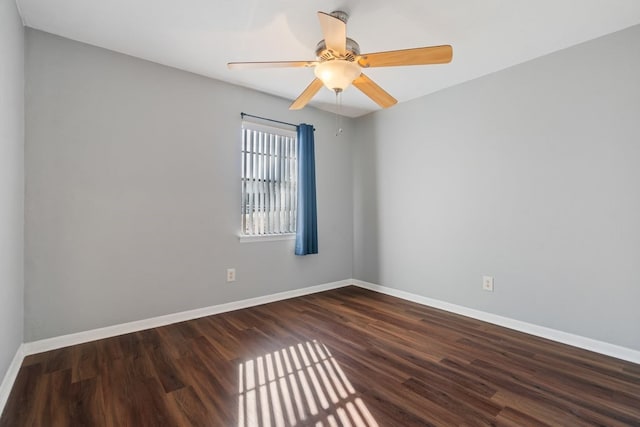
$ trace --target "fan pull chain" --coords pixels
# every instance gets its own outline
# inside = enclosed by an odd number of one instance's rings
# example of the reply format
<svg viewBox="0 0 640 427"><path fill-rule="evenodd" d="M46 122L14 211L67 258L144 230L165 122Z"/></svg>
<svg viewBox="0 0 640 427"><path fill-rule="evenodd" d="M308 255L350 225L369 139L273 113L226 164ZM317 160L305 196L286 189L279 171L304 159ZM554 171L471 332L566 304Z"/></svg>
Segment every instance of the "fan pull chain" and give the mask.
<svg viewBox="0 0 640 427"><path fill-rule="evenodd" d="M336 114L336 136L340 136L341 133L342 135L343 130L341 127L342 102L342 91L340 90L335 90L336 98L337 111Z"/></svg>

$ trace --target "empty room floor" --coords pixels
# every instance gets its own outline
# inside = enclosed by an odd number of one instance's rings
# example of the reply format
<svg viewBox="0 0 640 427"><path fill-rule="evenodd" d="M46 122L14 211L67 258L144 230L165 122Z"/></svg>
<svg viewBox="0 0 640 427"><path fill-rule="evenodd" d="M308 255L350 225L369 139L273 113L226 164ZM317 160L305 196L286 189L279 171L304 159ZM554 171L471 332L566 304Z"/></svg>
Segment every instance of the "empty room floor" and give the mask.
<svg viewBox="0 0 640 427"><path fill-rule="evenodd" d="M0 420L0 426L292 426L317 426L506 425L619 426L640 425L640 366L356 287L352 286L73 346L26 357Z"/></svg>

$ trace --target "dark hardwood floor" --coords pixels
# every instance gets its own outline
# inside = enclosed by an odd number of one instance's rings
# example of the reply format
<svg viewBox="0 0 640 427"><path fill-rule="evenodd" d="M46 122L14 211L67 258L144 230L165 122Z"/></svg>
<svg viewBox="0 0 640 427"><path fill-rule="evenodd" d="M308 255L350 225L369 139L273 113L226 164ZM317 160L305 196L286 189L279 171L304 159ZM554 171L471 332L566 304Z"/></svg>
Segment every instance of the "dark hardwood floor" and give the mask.
<svg viewBox="0 0 640 427"><path fill-rule="evenodd" d="M474 425L532 426L537 425L578 426L587 425L640 426L640 366L355 287L349 287L28 356L24 361L0 421L0 426L229 426L350 425L355 426Z"/></svg>

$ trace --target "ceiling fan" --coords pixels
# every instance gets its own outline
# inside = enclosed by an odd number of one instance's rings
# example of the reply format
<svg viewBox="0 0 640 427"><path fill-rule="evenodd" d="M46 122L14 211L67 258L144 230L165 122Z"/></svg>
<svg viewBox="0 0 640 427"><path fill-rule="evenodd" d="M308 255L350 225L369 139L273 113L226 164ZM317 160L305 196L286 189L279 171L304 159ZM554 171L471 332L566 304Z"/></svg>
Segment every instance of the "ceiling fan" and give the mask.
<svg viewBox="0 0 640 427"><path fill-rule="evenodd" d="M337 94L343 92L351 83L384 109L397 103L396 99L361 72L361 68L415 65L440 64L450 62L452 58L452 47L448 45L424 47L364 54L360 54L360 49L357 42L346 36L346 23L348 19L348 13L341 11L335 11L330 14L322 12L317 12L324 39L319 42L316 47L316 60L308 61L246 62L231 62L227 64L229 69L251 68L315 67L314 72L316 77L311 83L290 106L291 110L302 109L324 85Z"/></svg>

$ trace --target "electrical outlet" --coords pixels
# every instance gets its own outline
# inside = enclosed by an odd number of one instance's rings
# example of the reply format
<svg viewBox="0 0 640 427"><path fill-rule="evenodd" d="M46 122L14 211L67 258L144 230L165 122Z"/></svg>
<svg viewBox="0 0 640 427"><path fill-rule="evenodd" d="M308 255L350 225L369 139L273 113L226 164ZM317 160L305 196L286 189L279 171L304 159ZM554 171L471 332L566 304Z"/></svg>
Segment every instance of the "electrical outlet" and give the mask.
<svg viewBox="0 0 640 427"><path fill-rule="evenodd" d="M494 281L493 277L489 276L483 276L482 289L486 291L493 292L494 288Z"/></svg>
<svg viewBox="0 0 640 427"><path fill-rule="evenodd" d="M234 282L236 279L236 272L235 268L228 268L227 271L227 282Z"/></svg>

